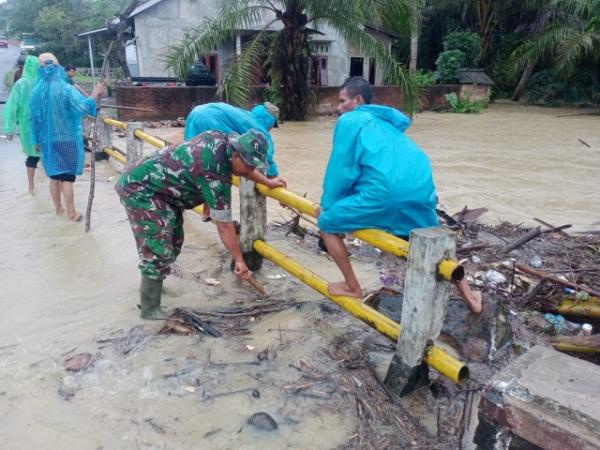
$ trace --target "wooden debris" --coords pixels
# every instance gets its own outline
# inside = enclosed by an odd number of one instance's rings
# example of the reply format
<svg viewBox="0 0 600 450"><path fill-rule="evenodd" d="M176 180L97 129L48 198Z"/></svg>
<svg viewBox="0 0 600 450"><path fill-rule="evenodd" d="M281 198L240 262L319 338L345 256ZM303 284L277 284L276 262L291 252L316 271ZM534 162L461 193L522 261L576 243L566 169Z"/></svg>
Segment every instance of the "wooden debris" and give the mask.
<svg viewBox="0 0 600 450"><path fill-rule="evenodd" d="M456 222L465 223L472 223L476 221L479 217L488 211L488 209L483 207L482 208L470 209L465 206L462 210L452 215L452 217Z"/></svg>
<svg viewBox="0 0 600 450"><path fill-rule="evenodd" d="M261 298L265 299L269 297L269 295L262 285L260 285L252 275L251 275L244 281L247 281L261 296Z"/></svg>
<svg viewBox="0 0 600 450"><path fill-rule="evenodd" d="M525 273L538 277L542 279L546 279L553 282L564 286L569 287L578 291L583 291L595 296L600 296L600 291L580 285L576 283L568 281L540 271L536 270L525 264L517 262L515 262L514 267L518 270Z"/></svg>
<svg viewBox="0 0 600 450"><path fill-rule="evenodd" d="M532 229L523 235L504 246L500 251L506 254L513 250L518 248L533 239L537 237L541 234L541 227L537 227Z"/></svg>
<svg viewBox="0 0 600 450"><path fill-rule="evenodd" d="M600 334L588 336L562 336L558 337L552 341L552 344L555 349L565 352L588 353L600 353Z"/></svg>
<svg viewBox="0 0 600 450"><path fill-rule="evenodd" d="M182 308L177 308L166 320L163 326L159 332L159 334L175 334L188 335L202 333L210 335L214 337L221 337L222 333L217 330L209 324L201 319L191 312Z"/></svg>
<svg viewBox="0 0 600 450"><path fill-rule="evenodd" d="M194 314L203 316L224 317L254 317L281 311L302 305L309 302L303 301L296 301L292 302L275 302L244 307L236 307L225 310L205 311L197 310L193 310Z"/></svg>

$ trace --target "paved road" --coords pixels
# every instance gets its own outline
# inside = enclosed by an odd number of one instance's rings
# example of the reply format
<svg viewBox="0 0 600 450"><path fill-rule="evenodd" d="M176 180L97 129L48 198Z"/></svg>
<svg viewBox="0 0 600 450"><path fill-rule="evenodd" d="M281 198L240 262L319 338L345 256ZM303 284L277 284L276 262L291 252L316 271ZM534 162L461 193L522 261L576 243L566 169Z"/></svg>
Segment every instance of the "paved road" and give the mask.
<svg viewBox="0 0 600 450"><path fill-rule="evenodd" d="M13 68L20 53L18 46L9 45L8 49L0 48L0 102L4 102L8 95L7 89L4 84L4 80L5 74Z"/></svg>

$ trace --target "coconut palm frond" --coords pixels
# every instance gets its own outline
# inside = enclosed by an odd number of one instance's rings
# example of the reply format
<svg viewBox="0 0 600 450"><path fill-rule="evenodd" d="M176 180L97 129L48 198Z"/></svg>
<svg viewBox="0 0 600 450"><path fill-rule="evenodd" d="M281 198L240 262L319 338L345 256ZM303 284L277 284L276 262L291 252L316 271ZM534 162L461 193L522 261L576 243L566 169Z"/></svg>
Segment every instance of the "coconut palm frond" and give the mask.
<svg viewBox="0 0 600 450"><path fill-rule="evenodd" d="M252 39L243 49L239 57L234 57L227 63L226 68L227 73L219 87L218 94L223 101L239 106L247 106L253 98L254 88L262 73L262 68L261 59L265 52L266 36L267 32L263 30Z"/></svg>
<svg viewBox="0 0 600 450"><path fill-rule="evenodd" d="M574 30L570 35L564 37L558 45L557 49L558 69L563 75L568 76L572 74L576 64L580 60L593 52L595 43L593 34Z"/></svg>
<svg viewBox="0 0 600 450"><path fill-rule="evenodd" d="M261 22L261 21L269 11L273 11L269 1L263 0L222 0L219 9L218 17L220 17L220 22L224 27L235 30L246 29L251 29Z"/></svg>
<svg viewBox="0 0 600 450"><path fill-rule="evenodd" d="M525 42L514 50L510 58L510 64L512 65L514 74L519 74L527 64L530 61L538 62L554 54L560 42L570 34L571 30L562 24L555 24L550 26L543 32L537 36Z"/></svg>

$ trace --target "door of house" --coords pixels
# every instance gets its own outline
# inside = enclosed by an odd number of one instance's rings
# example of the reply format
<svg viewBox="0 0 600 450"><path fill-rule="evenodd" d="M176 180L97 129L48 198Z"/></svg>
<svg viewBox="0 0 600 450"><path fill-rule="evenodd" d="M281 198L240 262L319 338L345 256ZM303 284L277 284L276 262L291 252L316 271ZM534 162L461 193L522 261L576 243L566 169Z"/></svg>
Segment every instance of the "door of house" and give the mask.
<svg viewBox="0 0 600 450"><path fill-rule="evenodd" d="M203 56L201 59L210 72L214 77L217 84L219 80L218 75L218 53L211 53Z"/></svg>
<svg viewBox="0 0 600 450"><path fill-rule="evenodd" d="M371 85L375 85L376 75L376 59L374 58L370 58L369 65L369 82Z"/></svg>
<svg viewBox="0 0 600 450"><path fill-rule="evenodd" d="M328 86L328 56L317 55L311 57L311 85L316 86Z"/></svg>

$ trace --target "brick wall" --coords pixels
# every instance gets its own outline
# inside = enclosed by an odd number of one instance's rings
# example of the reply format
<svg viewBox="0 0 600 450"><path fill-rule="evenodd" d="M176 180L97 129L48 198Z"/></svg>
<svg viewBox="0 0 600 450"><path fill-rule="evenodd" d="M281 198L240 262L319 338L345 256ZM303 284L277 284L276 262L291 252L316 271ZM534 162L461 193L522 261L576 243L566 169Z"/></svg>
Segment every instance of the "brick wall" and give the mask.
<svg viewBox="0 0 600 450"><path fill-rule="evenodd" d="M312 92L313 98L309 110L310 114L317 115L333 115L337 114L338 99L339 87L335 86L327 87L313 87ZM402 93L397 86L373 86L373 96L372 103L390 106L402 110L404 105Z"/></svg>
<svg viewBox="0 0 600 450"><path fill-rule="evenodd" d="M168 120L186 116L195 105L216 101L216 86L180 87L120 86L116 91L116 99L117 105L129 107L144 108L152 111L119 110L119 119L125 121L148 120ZM427 88L421 98L421 110L440 109L447 107L446 94L453 92L462 97L468 93L469 97L474 100L490 97L490 87L478 85L437 85ZM312 87L309 113L315 115L335 115L337 110L339 87ZM402 110L404 105L402 93L397 86L374 86L373 91L373 103L391 106ZM262 97L263 88L258 88L256 102Z"/></svg>
<svg viewBox="0 0 600 450"><path fill-rule="evenodd" d="M116 104L120 106L141 108L151 110L151 112L144 111L118 110L119 119L125 121L148 120L163 120L176 119L180 117L186 117L193 107L199 104L215 101L216 87L212 86L182 87L159 87L137 86L121 86L116 89Z"/></svg>

